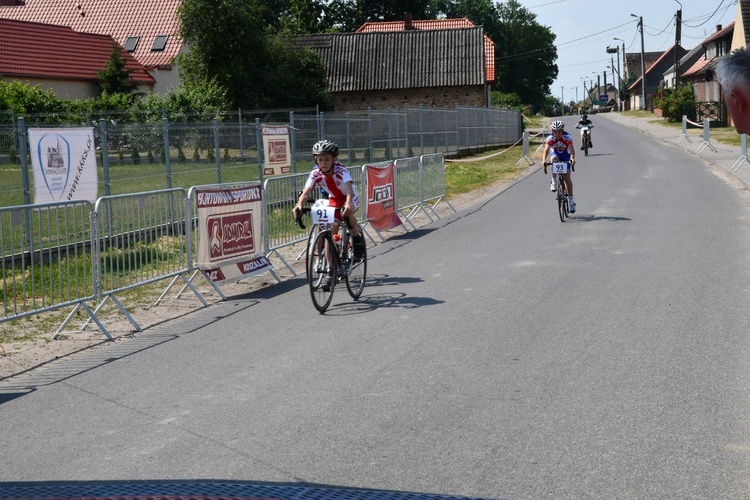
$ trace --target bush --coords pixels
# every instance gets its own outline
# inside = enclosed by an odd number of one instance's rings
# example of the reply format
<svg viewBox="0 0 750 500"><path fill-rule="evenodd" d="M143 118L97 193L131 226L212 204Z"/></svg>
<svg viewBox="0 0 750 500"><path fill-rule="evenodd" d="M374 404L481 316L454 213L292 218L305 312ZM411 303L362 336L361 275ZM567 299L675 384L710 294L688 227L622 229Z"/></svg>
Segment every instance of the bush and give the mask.
<svg viewBox="0 0 750 500"><path fill-rule="evenodd" d="M133 146L132 145L131 154L131 162L133 165L137 165L141 163L139 151L138 151L137 147Z"/></svg>
<svg viewBox="0 0 750 500"><path fill-rule="evenodd" d="M686 114L689 119L694 120L695 116L696 103L693 89L691 85L682 85L675 88L669 89L665 89L662 94L654 99L654 106L661 109L665 118L671 122L678 122L682 120L682 116Z"/></svg>

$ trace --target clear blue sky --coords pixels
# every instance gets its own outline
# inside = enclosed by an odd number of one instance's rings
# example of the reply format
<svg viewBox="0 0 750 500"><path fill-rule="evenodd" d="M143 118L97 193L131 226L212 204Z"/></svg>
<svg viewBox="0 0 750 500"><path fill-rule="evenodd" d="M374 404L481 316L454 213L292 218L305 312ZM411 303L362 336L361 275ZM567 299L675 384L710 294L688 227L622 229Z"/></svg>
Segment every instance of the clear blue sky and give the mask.
<svg viewBox="0 0 750 500"><path fill-rule="evenodd" d="M618 46L622 50L624 40L626 52L640 52L641 44L637 18L631 17L631 13L643 17L645 52L663 51L675 44L675 17L681 3L682 17L681 46L688 50L698 45L720 25L725 27L735 19L737 10L737 0L679 0L610 0L599 2L588 0L518 0L524 7L536 16L536 21L541 25L549 27L556 35L558 76L551 88L552 94L569 102L578 98L583 99L583 77L588 88L593 80L595 86L597 72L603 85L602 71L607 71L607 82L611 84L610 55L606 52L607 46ZM612 54L615 67L617 64L617 54ZM612 39L616 37L622 41Z"/></svg>

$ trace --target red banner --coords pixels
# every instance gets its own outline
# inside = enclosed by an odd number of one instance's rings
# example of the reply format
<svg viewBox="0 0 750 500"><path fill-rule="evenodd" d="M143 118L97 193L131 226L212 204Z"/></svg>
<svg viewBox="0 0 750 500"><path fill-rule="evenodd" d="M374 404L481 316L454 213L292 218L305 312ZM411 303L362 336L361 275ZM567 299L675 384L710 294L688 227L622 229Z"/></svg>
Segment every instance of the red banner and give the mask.
<svg viewBox="0 0 750 500"><path fill-rule="evenodd" d="M393 162L389 162L377 165L366 165L367 181L367 219L377 230L385 230L390 229L402 224L402 223L396 211L395 194L395 167Z"/></svg>

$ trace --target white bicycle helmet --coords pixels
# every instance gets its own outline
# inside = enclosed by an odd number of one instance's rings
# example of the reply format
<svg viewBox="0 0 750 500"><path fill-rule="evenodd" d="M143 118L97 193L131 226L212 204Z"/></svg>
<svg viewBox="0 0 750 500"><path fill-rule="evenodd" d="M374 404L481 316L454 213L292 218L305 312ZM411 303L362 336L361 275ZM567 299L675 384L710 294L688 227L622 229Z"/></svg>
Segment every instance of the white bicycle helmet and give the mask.
<svg viewBox="0 0 750 500"><path fill-rule="evenodd" d="M327 140L322 140L317 142L313 146L312 151L313 155L328 153L335 157L339 156L339 148L337 144L331 141Z"/></svg>
<svg viewBox="0 0 750 500"><path fill-rule="evenodd" d="M550 124L550 129L553 131L560 130L564 130L564 125L562 121L558 120L554 121Z"/></svg>

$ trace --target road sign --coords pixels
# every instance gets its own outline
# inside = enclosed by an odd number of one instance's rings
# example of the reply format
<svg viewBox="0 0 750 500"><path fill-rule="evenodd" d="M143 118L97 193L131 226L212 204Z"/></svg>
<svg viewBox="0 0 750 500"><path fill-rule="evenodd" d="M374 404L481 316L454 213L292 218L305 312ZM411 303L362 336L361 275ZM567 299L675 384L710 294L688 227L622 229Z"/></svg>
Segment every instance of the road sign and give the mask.
<svg viewBox="0 0 750 500"><path fill-rule="evenodd" d="M606 95L600 95L599 97L599 101L601 102L605 102L605 104L608 100L608 96Z"/></svg>

